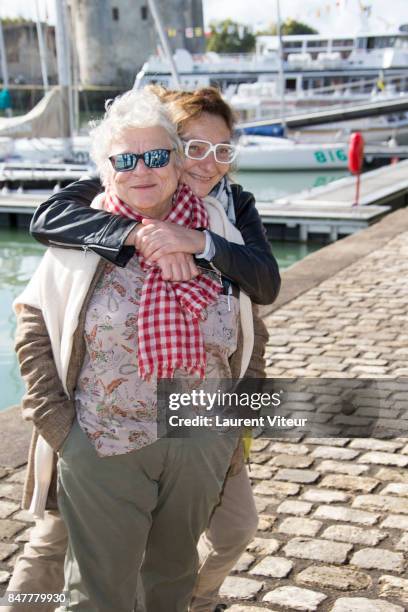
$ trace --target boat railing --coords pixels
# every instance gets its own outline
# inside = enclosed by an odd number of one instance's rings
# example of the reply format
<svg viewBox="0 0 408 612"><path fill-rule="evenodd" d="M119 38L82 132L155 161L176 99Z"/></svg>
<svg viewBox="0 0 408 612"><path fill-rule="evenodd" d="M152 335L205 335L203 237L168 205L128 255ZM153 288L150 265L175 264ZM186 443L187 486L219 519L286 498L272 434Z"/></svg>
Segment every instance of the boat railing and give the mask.
<svg viewBox="0 0 408 612"><path fill-rule="evenodd" d="M214 53L207 53L205 54L193 54L192 57L194 62L199 64L211 60L215 63L229 63L238 64L241 62L250 62L253 60L255 53L230 53L226 54Z"/></svg>
<svg viewBox="0 0 408 612"><path fill-rule="evenodd" d="M352 103L357 99L372 97L389 96L395 97L404 93L408 90L408 73L402 72L390 76L362 79L352 82L307 89L295 92L288 92L285 97L288 101L292 100L327 98L336 98L340 104ZM238 86L237 95L245 98L255 98L259 100L266 99L276 96L276 82L266 82L246 83Z"/></svg>
<svg viewBox="0 0 408 612"><path fill-rule="evenodd" d="M388 76L385 76L381 79L377 78L367 79L360 79L357 81L315 88L306 90L310 96L325 94L330 95L334 93L340 94L372 92L374 89L391 87L400 85L405 83L405 87L401 87L402 91L405 91L408 85L408 75L406 72L402 72Z"/></svg>

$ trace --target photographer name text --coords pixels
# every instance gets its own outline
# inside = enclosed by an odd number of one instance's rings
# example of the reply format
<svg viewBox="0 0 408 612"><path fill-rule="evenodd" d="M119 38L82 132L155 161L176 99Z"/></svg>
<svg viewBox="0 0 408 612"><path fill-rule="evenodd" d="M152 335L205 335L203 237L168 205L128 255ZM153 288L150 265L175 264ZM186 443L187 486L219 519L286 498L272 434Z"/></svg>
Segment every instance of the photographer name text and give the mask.
<svg viewBox="0 0 408 612"><path fill-rule="evenodd" d="M171 415L168 420L170 427L260 427L274 427L278 428L299 427L304 427L307 422L308 418L289 418L277 415L271 416L261 416L248 418L230 417L224 417L219 415L209 416L200 415L188 418L175 415Z"/></svg>

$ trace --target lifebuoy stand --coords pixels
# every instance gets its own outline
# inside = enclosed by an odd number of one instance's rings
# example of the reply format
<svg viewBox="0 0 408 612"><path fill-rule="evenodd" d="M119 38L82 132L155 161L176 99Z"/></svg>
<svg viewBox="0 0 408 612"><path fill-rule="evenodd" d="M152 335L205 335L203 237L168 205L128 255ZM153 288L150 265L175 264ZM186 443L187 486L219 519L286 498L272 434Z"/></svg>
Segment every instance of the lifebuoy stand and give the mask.
<svg viewBox="0 0 408 612"><path fill-rule="evenodd" d="M355 201L352 206L358 206L360 195L360 188L361 174L364 158L364 139L361 132L356 132L351 135L349 143L348 160L348 167L351 173L357 176L356 185L356 190Z"/></svg>

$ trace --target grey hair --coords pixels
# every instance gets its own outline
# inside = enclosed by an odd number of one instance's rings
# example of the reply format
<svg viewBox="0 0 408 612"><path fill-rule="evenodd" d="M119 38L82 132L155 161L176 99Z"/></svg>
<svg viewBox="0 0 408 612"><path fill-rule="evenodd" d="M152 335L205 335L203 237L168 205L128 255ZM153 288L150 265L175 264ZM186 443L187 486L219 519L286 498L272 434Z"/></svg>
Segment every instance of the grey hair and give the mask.
<svg viewBox="0 0 408 612"><path fill-rule="evenodd" d="M140 90L131 90L112 100L107 101L105 107L106 111L104 117L93 128L90 133L91 140L90 155L96 166L101 178L102 183L106 186L108 180L111 174L112 168L108 158L110 153L112 143L130 129L160 126L165 129L175 150L176 162L180 168L183 161L183 152L182 143L177 133L177 128L171 119L171 116L167 108L154 93L145 88Z"/></svg>

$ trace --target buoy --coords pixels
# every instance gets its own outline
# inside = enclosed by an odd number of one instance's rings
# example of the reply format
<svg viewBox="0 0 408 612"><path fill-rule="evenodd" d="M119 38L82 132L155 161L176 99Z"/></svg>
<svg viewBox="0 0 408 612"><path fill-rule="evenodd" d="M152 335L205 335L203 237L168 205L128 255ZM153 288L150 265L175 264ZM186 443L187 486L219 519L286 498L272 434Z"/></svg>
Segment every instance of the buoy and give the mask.
<svg viewBox="0 0 408 612"><path fill-rule="evenodd" d="M356 185L356 197L353 206L357 206L359 202L361 172L364 159L364 139L361 132L356 132L350 135L348 157L348 167L351 173L357 176Z"/></svg>

